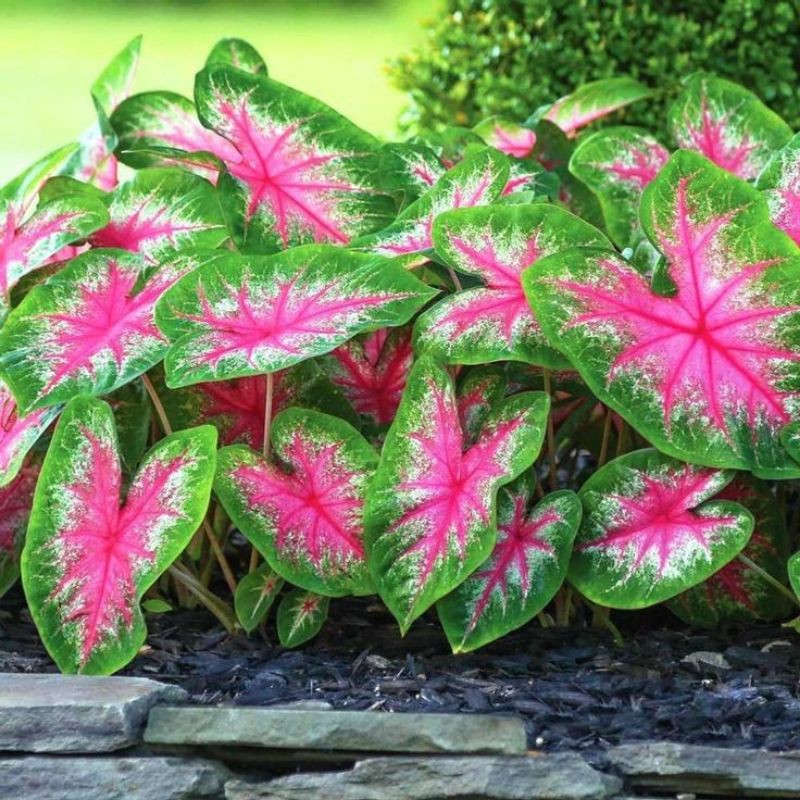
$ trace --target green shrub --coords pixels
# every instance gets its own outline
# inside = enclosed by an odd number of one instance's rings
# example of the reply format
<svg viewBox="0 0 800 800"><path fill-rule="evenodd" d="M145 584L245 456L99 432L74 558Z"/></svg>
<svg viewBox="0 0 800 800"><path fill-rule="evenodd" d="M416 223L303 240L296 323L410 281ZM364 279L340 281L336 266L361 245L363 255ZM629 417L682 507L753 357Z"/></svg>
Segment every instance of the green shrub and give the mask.
<svg viewBox="0 0 800 800"><path fill-rule="evenodd" d="M800 125L800 105L796 102L800 73L800 5L795 1L751 0L543 0L444 0L444 8L428 26L427 44L420 49L397 60L392 66L393 81L410 95L410 105L401 122L405 128L434 129L454 122L470 126L495 113L522 121L539 106L569 92L585 82L616 75L629 75L662 90L660 96L631 112L627 120L656 127L664 121L664 108L678 83L687 73L703 69L745 84L797 129Z"/></svg>

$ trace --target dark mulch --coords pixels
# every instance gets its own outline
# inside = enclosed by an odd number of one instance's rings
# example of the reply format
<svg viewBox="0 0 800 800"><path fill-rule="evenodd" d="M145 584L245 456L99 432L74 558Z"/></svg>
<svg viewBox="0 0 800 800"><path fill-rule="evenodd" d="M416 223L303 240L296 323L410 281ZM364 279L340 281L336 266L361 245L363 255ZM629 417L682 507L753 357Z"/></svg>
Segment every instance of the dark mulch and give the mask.
<svg viewBox="0 0 800 800"><path fill-rule="evenodd" d="M317 640L297 651L285 651L273 642L271 625L251 637L229 637L203 611L177 612L151 619L148 645L124 672L180 684L197 704L226 702L264 706L310 699L326 701L336 708L406 711L517 712L525 717L532 748L581 750L592 759L610 745L646 739L747 748L800 749L800 638L790 630L768 625L705 631L687 629L660 611L614 616L625 637L625 644L617 647L605 631L588 628L544 629L534 624L473 655L452 656L433 618L420 620L403 640L385 611L368 600L342 600L332 604L333 617ZM4 597L0 620L0 671L53 671L18 595ZM687 655L704 651L724 656L727 667L682 662Z"/></svg>

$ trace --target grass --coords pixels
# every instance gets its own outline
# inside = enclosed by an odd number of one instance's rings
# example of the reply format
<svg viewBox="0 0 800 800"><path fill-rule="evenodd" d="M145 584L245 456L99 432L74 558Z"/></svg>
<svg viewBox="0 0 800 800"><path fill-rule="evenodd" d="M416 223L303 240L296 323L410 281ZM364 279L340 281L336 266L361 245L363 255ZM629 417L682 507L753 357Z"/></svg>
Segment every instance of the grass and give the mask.
<svg viewBox="0 0 800 800"><path fill-rule="evenodd" d="M298 6L260 2L243 6L229 1L201 8L173 3L150 4L95 2L30 3L23 0L3 0L0 24L0 127L0 185L45 152L74 139L93 121L89 86L108 59L136 34L144 33L143 54L134 90L169 89L191 96L193 77L214 42L224 36L240 36L252 42L266 58L272 76L322 99L371 132L389 137L404 101L401 94L389 86L385 72L386 60L414 45L421 37L419 21L433 12L433 0L388 0L371 7L348 7L320 3Z"/></svg>

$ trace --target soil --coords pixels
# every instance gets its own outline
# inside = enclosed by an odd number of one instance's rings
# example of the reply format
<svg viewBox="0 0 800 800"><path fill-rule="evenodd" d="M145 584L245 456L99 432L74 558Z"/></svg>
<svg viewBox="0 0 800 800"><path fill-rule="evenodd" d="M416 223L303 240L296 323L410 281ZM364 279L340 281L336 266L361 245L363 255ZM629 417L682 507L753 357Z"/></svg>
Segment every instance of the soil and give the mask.
<svg viewBox="0 0 800 800"><path fill-rule="evenodd" d="M403 640L385 609L366 598L333 601L330 619L317 639L300 649L287 652L276 643L271 622L249 637L228 635L204 611L178 611L150 617L148 643L122 674L148 677L182 686L196 704L226 703L265 706L311 700L328 702L333 708L470 713L511 712L524 716L531 748L578 751L595 761L606 747L641 739L784 751L800 749L800 636L777 625L732 626L710 631L688 629L663 610L613 615L625 641L618 646L605 630L590 628L542 628L535 622L474 654L452 656L434 616L421 619ZM0 612L0 671L51 672L55 669L40 642L17 589L5 597Z"/></svg>

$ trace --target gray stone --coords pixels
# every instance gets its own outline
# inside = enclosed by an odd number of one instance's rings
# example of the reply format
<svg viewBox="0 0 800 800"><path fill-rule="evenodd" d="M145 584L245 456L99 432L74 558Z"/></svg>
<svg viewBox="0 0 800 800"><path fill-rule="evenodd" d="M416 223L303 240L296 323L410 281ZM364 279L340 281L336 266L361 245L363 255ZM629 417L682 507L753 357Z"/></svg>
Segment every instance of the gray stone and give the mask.
<svg viewBox="0 0 800 800"><path fill-rule="evenodd" d="M726 797L800 798L800 761L795 754L781 755L764 751L750 751L669 743L623 744L606 752L607 763L624 776L631 787L662 792L691 792L700 795L718 795Z"/></svg>
<svg viewBox="0 0 800 800"><path fill-rule="evenodd" d="M149 710L159 701L178 702L186 696L179 688L140 678L67 676L43 674L0 674L0 751L49 752L106 752L139 744Z"/></svg>
<svg viewBox="0 0 800 800"><path fill-rule="evenodd" d="M223 796L225 782L231 775L217 763L204 759L186 759L155 757L65 756L23 756L0 759L0 798L24 800L220 800Z"/></svg>
<svg viewBox="0 0 800 800"><path fill-rule="evenodd" d="M299 773L257 783L234 780L226 784L226 800L307 800L330 797L339 800L533 800L602 800L615 797L622 784L618 778L595 771L578 755L565 753L509 757L446 757L418 758L404 757L368 759L358 762L350 771Z"/></svg>
<svg viewBox="0 0 800 800"><path fill-rule="evenodd" d="M490 753L517 754L526 752L526 736L523 721L515 716L448 714L414 714L359 711L274 710L267 708L209 708L160 706L152 710L143 740L152 745L200 745L258 747L270 749L329 750L355 752L442 753Z"/></svg>

